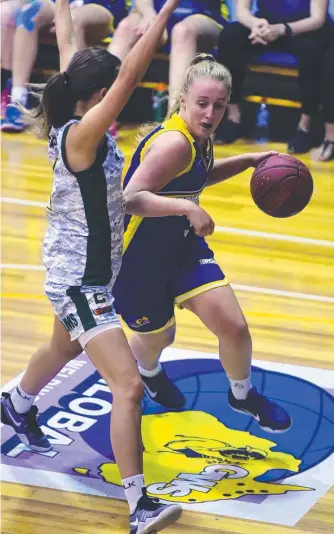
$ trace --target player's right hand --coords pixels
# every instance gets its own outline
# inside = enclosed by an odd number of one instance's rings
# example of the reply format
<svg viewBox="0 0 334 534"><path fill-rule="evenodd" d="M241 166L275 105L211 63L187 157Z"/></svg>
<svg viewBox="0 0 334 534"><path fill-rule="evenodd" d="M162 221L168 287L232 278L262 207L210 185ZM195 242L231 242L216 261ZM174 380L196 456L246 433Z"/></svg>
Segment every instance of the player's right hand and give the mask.
<svg viewBox="0 0 334 534"><path fill-rule="evenodd" d="M209 214L199 206L195 204L189 209L188 219L194 229L195 232L198 236L205 237L212 234L214 232L215 224L213 220Z"/></svg>

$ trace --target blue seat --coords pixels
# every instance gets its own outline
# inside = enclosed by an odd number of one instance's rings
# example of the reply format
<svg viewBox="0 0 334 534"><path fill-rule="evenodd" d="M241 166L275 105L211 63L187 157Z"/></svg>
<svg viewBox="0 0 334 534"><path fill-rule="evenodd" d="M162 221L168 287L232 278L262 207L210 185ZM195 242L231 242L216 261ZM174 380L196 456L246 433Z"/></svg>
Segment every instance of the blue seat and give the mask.
<svg viewBox="0 0 334 534"><path fill-rule="evenodd" d="M297 68L297 60L295 56L291 54L287 53L273 52L265 52L259 56L255 56L249 61L253 64L261 65L278 67L287 68Z"/></svg>

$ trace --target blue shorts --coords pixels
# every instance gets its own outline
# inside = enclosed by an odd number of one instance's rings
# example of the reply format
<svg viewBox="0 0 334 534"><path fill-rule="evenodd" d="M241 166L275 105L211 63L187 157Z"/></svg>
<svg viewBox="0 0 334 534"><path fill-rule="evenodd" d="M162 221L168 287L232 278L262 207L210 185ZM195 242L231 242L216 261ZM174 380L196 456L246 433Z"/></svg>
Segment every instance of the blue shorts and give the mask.
<svg viewBox="0 0 334 534"><path fill-rule="evenodd" d="M131 329L139 333L147 333L161 331L174 324L174 308L175 304L181 307L183 302L197 295L216 287L227 285L229 282L215 260L213 252L208 246L204 238L197 237L192 231L184 242L182 255L177 253L168 259L164 255L163 249L157 250L156 246L150 248L145 242L131 243L124 256L120 273L113 288L114 304L116 310Z"/></svg>

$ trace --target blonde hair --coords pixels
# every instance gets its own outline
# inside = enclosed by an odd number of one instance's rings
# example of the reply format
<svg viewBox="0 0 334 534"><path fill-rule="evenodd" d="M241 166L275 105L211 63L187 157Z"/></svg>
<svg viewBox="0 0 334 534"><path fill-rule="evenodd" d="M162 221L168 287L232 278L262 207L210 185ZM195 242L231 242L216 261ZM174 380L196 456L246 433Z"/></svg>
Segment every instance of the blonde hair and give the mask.
<svg viewBox="0 0 334 534"><path fill-rule="evenodd" d="M227 90L229 99L232 87L232 78L228 69L223 65L216 61L214 57L211 54L201 53L195 56L183 77L180 94L187 92L195 79L202 78L208 78L223 83ZM166 119L170 118L174 113L178 113L180 109L180 103L178 98L171 110L167 115Z"/></svg>
<svg viewBox="0 0 334 534"><path fill-rule="evenodd" d="M228 93L228 97L229 99L232 88L232 79L231 74L225 66L216 61L214 57L211 54L201 53L196 55L190 64L183 77L180 94L187 92L193 83L195 79L202 78L209 78L219 82L223 83ZM158 123L147 123L140 127L138 134L137 139L141 140L160 124ZM171 110L166 116L165 120L167 120L174 114L179 112L180 108L180 100L178 98Z"/></svg>

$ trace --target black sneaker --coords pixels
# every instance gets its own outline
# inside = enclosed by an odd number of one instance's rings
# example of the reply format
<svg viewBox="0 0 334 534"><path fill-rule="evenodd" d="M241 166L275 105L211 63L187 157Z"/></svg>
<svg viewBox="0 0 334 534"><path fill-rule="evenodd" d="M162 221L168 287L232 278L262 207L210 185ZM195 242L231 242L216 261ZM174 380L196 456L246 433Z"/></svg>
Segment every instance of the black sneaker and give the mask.
<svg viewBox="0 0 334 534"><path fill-rule="evenodd" d="M231 408L236 411L250 415L256 420L261 428L265 431L275 433L275 432L279 433L287 431L292 426L292 421L288 413L280 406L266 397L258 393L254 386L248 393L247 398L243 400L239 400L234 397L231 388L228 393L228 402Z"/></svg>
<svg viewBox="0 0 334 534"><path fill-rule="evenodd" d="M312 147L312 136L310 132L304 131L298 128L297 128L296 132L291 140L288 145L288 152L292 154L301 154L309 152Z"/></svg>
<svg viewBox="0 0 334 534"><path fill-rule="evenodd" d="M16 412L10 397L9 393L3 393L1 400L1 422L12 427L21 441L23 443L33 451L40 452L48 452L52 447L46 436L43 433L37 423L36 418L38 410L36 405L32 406L28 412L21 414Z"/></svg>
<svg viewBox="0 0 334 534"><path fill-rule="evenodd" d="M163 368L155 377L148 377L141 375L141 377L144 383L146 392L151 399L167 408L174 409L182 409L185 403L185 399L182 393L168 377Z"/></svg>
<svg viewBox="0 0 334 534"><path fill-rule="evenodd" d="M177 504L166 505L164 504L160 504L157 499L152 499L147 496L145 487L143 490L143 495L140 499L134 512L130 516L129 520L130 522L130 534L154 534L157 532L166 528L178 520L182 513L182 507Z"/></svg>

